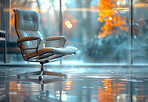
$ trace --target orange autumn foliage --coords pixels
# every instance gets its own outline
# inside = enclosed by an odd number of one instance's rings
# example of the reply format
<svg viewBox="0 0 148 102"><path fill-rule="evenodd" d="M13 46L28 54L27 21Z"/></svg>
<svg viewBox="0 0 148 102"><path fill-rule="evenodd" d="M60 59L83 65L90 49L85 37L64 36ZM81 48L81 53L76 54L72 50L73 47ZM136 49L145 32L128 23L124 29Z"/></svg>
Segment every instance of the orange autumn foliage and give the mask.
<svg viewBox="0 0 148 102"><path fill-rule="evenodd" d="M127 17L123 17L119 15L118 16L118 11L114 9L118 8L122 8L116 5L117 0L98 0L100 1L96 4L99 6L93 6L93 9L97 9L98 14L99 18L98 16L97 20L102 23L105 22L105 23L101 28L102 32L101 30L98 34L98 37L106 37L104 36L109 35L113 33L118 34L120 33L115 29L112 28L117 27L118 27L122 30L125 30L127 34L128 30L127 23L123 21L127 20Z"/></svg>

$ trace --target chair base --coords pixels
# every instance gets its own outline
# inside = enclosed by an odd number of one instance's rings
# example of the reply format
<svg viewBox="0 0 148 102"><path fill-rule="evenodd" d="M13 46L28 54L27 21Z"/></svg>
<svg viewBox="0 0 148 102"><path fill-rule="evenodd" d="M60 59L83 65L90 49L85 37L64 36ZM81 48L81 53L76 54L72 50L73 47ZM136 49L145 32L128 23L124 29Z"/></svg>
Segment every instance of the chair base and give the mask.
<svg viewBox="0 0 148 102"><path fill-rule="evenodd" d="M26 76L39 75L39 80L42 80L44 76L44 75L48 75L57 76L64 77L65 79L66 75L66 74L59 73L46 71L38 71L34 72L30 72L28 73L18 74L17 77L18 79L22 77L20 76Z"/></svg>
<svg viewBox="0 0 148 102"><path fill-rule="evenodd" d="M39 75L39 80L42 80L45 74L46 75L58 76L66 78L66 74L58 73L54 72L44 71L43 67L43 63L41 63L41 70L39 71L31 72L20 74L17 75L18 80L20 78L22 77L20 76L26 76Z"/></svg>

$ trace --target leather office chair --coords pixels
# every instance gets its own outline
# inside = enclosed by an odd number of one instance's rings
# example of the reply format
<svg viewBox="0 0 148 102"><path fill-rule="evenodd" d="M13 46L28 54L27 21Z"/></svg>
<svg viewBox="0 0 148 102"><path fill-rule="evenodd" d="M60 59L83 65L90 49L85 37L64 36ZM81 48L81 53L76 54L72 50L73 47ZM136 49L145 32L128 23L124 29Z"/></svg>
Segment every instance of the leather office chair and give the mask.
<svg viewBox="0 0 148 102"><path fill-rule="evenodd" d="M32 62L39 62L41 65L41 70L39 71L27 73L22 74L18 74L18 78L22 77L20 76L33 75L39 75L39 80L43 79L43 75L63 76L66 74L44 71L43 64L54 61L58 60L65 55L76 54L77 48L73 47L64 47L66 40L67 39L63 36L48 37L44 39L43 39L42 35L39 30L39 15L36 11L24 10L20 9L16 9L14 10L13 10L15 14L15 28L18 38L18 45L21 50L22 56L25 61ZM60 42L59 47L46 47L44 46L46 41L52 41L54 40L59 40Z"/></svg>

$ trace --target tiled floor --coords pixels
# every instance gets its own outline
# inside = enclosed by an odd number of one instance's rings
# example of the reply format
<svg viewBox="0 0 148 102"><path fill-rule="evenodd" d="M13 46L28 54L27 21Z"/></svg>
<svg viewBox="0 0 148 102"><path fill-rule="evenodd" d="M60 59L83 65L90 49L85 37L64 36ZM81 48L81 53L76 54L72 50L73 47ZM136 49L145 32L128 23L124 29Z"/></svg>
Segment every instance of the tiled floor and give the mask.
<svg viewBox="0 0 148 102"><path fill-rule="evenodd" d="M53 69L46 68L46 70L50 71L61 72L67 74L67 78L66 79L58 77L49 76L45 76L44 81L39 81L37 76L23 77L20 79L16 79L16 74L21 73L35 71L39 70L39 68L26 68L18 67L14 68L8 67L2 67L4 68L0 68L0 102L148 102L148 68L134 68L122 67L124 68L119 67L99 68L74 68L76 67L68 68L51 68Z"/></svg>

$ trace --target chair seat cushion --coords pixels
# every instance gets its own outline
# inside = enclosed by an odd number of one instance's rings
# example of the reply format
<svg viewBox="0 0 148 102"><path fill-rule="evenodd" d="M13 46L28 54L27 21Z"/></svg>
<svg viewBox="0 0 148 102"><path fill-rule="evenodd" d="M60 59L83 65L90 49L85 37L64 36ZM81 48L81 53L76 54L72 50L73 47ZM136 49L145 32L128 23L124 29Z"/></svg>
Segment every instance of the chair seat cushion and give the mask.
<svg viewBox="0 0 148 102"><path fill-rule="evenodd" d="M41 49L38 50L38 54L41 55L46 53L50 53L47 55L52 55L53 53L56 54L63 54L61 55L74 54L77 50L77 48L73 47L68 47L58 48L52 47L49 47ZM32 51L34 52L31 52L25 55L25 56L27 59L33 57L37 56L36 51Z"/></svg>

